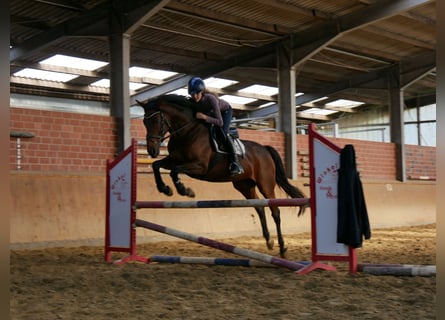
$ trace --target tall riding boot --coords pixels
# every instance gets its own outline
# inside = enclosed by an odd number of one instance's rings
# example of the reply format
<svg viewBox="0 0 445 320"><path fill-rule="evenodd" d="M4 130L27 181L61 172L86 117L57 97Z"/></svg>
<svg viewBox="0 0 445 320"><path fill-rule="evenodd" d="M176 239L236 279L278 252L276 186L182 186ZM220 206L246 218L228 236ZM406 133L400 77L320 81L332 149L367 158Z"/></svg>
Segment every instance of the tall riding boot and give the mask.
<svg viewBox="0 0 445 320"><path fill-rule="evenodd" d="M242 167L238 161L238 159L233 142L232 138L228 133L226 136L226 140L227 150L229 154L229 162L230 162L229 166L229 170L231 175L236 175L244 173L244 171Z"/></svg>

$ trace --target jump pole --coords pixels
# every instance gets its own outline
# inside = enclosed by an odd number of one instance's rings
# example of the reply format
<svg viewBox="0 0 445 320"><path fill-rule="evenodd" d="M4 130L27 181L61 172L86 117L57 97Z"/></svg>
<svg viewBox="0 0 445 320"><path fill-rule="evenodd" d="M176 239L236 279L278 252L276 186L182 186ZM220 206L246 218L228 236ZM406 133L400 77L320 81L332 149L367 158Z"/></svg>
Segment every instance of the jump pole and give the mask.
<svg viewBox="0 0 445 320"><path fill-rule="evenodd" d="M149 257L150 262L160 263L179 264L199 264L210 265L233 266L258 267L276 267L278 266L251 259L237 258L226 258L204 257L176 256L167 256L155 255Z"/></svg>
<svg viewBox="0 0 445 320"><path fill-rule="evenodd" d="M404 276L436 276L436 265L421 265L399 264L381 264L363 263L357 265L358 271L365 273L376 275L381 275Z"/></svg>
<svg viewBox="0 0 445 320"><path fill-rule="evenodd" d="M232 253L252 259L286 268L294 271L298 271L306 266L304 264L287 260L247 249L236 247L232 245L221 242L192 234L150 222L138 219L135 219L135 226L144 228L173 236L179 238L197 243L220 250Z"/></svg>
<svg viewBox="0 0 445 320"><path fill-rule="evenodd" d="M134 209L151 208L213 208L236 207L248 207L285 206L301 206L309 204L310 199L304 198L284 198L282 199L278 198L276 199L253 199L231 200L217 200L195 201L135 201L134 205Z"/></svg>

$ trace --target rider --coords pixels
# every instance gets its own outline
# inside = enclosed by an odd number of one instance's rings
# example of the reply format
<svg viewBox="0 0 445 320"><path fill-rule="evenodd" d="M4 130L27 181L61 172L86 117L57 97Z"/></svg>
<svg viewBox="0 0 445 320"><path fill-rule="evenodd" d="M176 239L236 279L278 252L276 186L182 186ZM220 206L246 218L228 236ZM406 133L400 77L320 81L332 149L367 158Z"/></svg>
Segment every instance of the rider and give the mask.
<svg viewBox="0 0 445 320"><path fill-rule="evenodd" d="M195 118L204 120L207 123L215 125L219 127L223 130L225 137L225 144L226 148L229 153L229 170L231 175L235 175L242 174L244 171L238 161L232 139L229 134L229 129L232 116L232 106L226 101L209 92L206 92L205 82L200 77L192 77L188 83L188 92L194 101L204 107L207 113L197 112Z"/></svg>

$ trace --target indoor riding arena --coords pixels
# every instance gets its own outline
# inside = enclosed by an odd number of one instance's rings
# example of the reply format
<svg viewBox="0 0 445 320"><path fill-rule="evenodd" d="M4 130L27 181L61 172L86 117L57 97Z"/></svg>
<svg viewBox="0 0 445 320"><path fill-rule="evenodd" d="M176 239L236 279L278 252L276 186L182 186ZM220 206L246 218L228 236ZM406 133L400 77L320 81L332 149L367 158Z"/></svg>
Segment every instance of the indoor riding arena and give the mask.
<svg viewBox="0 0 445 320"><path fill-rule="evenodd" d="M11 0L9 176L12 204L10 219L10 319L351 319L436 319L436 1L402 1L310 0L276 1L124 0L63 1ZM247 152L237 155L244 172L231 178L227 169L222 179L190 174L199 165L189 160L190 149L176 157L180 144L168 145L180 136L185 146L190 140L186 125L180 128L167 107L168 95L188 96L187 83L195 75L204 79L206 90L229 102L233 110L232 123ZM228 164L227 155L216 152L209 133L205 131L211 156L206 173ZM352 210L345 223L360 240L353 244L340 241L340 222L345 220L344 205ZM281 160L252 162L251 141L259 154L273 146ZM344 189L344 154L353 147L353 178ZM276 179L263 187L257 182L269 173ZM193 191L194 197L181 195L178 184ZM244 186L256 187L255 194L245 197ZM147 150L155 145L160 155L152 158ZM172 195L163 194L160 179L170 188ZM302 197L288 196L295 187L303 193ZM262 207L266 214L267 228L260 221ZM191 119L192 125L205 126L200 119ZM274 198L263 196L268 189L274 190ZM281 161L285 178L279 178ZM280 247L280 233L287 251ZM139 107L145 103L155 109Z"/></svg>

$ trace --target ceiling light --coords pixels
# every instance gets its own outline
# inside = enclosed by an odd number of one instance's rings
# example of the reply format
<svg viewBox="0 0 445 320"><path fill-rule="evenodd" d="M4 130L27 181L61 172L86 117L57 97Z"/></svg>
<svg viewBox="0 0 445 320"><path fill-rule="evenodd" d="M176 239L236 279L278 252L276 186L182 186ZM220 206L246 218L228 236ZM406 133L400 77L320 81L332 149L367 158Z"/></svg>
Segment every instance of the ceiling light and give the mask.
<svg viewBox="0 0 445 320"><path fill-rule="evenodd" d="M358 106L364 104L364 102L352 101L353 100L339 99L325 104L327 106L333 106L340 107L353 108Z"/></svg>
<svg viewBox="0 0 445 320"><path fill-rule="evenodd" d="M108 64L108 62L99 61L95 60L80 58L74 57L58 54L44 60L40 61L40 63L45 64L63 67L67 67L91 71L98 69Z"/></svg>
<svg viewBox="0 0 445 320"><path fill-rule="evenodd" d="M224 95L220 97L222 98L221 99L225 100L230 103L239 104L244 105L242 104L247 104L257 100L257 99L248 98L244 97L235 96L231 95Z"/></svg>
<svg viewBox="0 0 445 320"><path fill-rule="evenodd" d="M301 112L307 114L324 115L329 115L338 112L338 111L331 110L325 109L315 108L311 108Z"/></svg>
<svg viewBox="0 0 445 320"><path fill-rule="evenodd" d="M278 88L269 86L255 84L248 87L244 88L238 91L241 92L249 93L260 94L270 96L272 96L278 94Z"/></svg>
<svg viewBox="0 0 445 320"><path fill-rule="evenodd" d="M234 84L238 82L236 81L226 79L210 77L204 80L206 87L217 88L221 89Z"/></svg>
<svg viewBox="0 0 445 320"><path fill-rule="evenodd" d="M65 73L49 71L40 70L28 68L25 68L13 74L14 76L21 77L43 80L62 82L67 82L79 76L77 75L69 74Z"/></svg>
<svg viewBox="0 0 445 320"><path fill-rule="evenodd" d="M129 70L129 75L132 77L144 77L162 80L164 80L173 76L177 74L178 73L174 72L159 70L147 68L137 67L130 67Z"/></svg>

